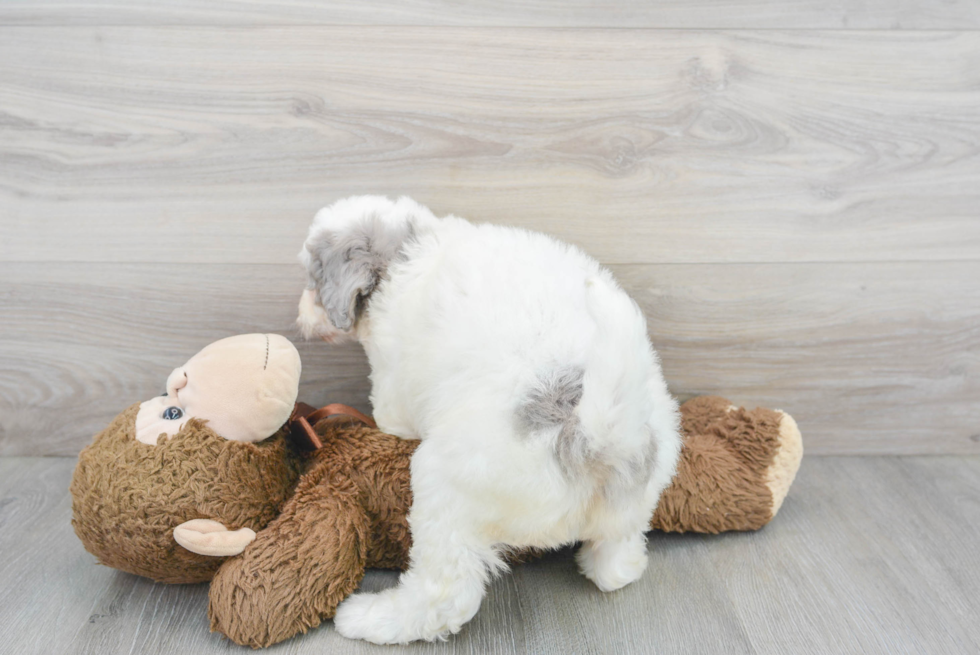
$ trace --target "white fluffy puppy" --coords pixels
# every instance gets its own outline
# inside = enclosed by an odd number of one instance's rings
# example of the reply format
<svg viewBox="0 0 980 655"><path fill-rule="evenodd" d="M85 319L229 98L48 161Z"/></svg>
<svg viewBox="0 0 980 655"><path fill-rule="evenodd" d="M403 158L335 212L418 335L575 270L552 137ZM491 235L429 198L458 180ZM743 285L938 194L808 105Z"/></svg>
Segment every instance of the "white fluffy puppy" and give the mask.
<svg viewBox="0 0 980 655"><path fill-rule="evenodd" d="M454 216L439 218L412 200L369 196L344 199L318 212L300 256L310 276L297 320L306 337L319 336L331 342L354 336L363 344L370 362L374 416L382 431L423 441L412 458L411 563L396 587L377 594L355 594L340 605L334 623L340 634L383 644L436 639L458 631L478 610L490 575L504 567L500 553L509 547L554 547L582 540L577 559L583 573L605 592L618 589L641 577L647 562L645 534L660 494L674 474L680 446L677 405L668 392L640 310L603 267L577 249L538 233L487 224L475 225Z"/></svg>

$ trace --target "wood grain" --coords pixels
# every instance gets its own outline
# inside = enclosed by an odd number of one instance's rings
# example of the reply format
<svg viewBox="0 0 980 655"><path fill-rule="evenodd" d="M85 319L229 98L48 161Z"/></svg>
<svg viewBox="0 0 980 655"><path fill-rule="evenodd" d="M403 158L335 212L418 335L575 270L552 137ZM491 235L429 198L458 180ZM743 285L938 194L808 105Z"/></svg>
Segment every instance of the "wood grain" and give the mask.
<svg viewBox="0 0 980 655"><path fill-rule="evenodd" d="M829 652L968 654L980 649L980 572L975 563L980 521L980 456L948 457L807 457L780 514L760 532L712 536L650 534L650 566L641 580L614 594L601 594L577 572L570 548L518 568L492 583L482 609L460 634L445 643L385 648L390 653L538 653L545 655L572 653L674 654L701 653L779 655L790 653L822 655ZM0 458L0 624L5 627L0 654L43 653L201 653L238 652L242 649L207 631L207 585L160 585L97 565L71 531L68 489L74 458ZM271 653L377 653L377 647L340 638L329 624L270 649ZM369 572L362 588L373 591L396 583L395 572Z"/></svg>
<svg viewBox="0 0 980 655"><path fill-rule="evenodd" d="M0 5L0 25L309 25L313 24L556 27L753 28L834 29L976 29L980 24L980 9L973 1L945 2L938 0L846 0L830 3L817 0L783 0L774 3L761 0L664 0L640 3L623 0L532 0L519 2L484 0L461 3L448 0L384 0L329 2L310 0L269 1L241 0L221 0L204 3L181 0L100 0L5 0Z"/></svg>
<svg viewBox="0 0 980 655"><path fill-rule="evenodd" d="M684 263L980 259L980 32L877 32L474 29L406 27L124 28L117 27L30 28L0 27L0 261L291 263L315 209L342 195L370 192L412 195L438 212L539 229L580 245L606 263Z"/></svg>
<svg viewBox="0 0 980 655"><path fill-rule="evenodd" d="M829 264L681 266L615 266L613 271L647 314L654 344L660 353L669 385L682 398L705 394L721 394L742 405L785 409L800 423L807 449L822 454L918 453L980 453L980 265L975 262L941 263Z"/></svg>
<svg viewBox="0 0 980 655"><path fill-rule="evenodd" d="M731 538L712 551L710 557L758 652L969 653L980 650L980 626L976 621L980 578L973 553L979 535L975 524L980 488L976 457L972 458L806 458L791 493L796 502L785 507L766 530L778 529L781 539L756 539L750 533Z"/></svg>
<svg viewBox="0 0 980 655"><path fill-rule="evenodd" d="M930 263L711 265L622 265L612 270L644 310L670 386L680 398L719 393L742 405L778 407L790 412L801 425L808 453L980 453L980 283L980 262ZM345 402L368 412L368 367L359 345L336 347L299 341L293 323L304 278L298 265L54 264L0 263L0 455L74 455L125 406L158 395L169 372L211 341L240 332L279 332L295 340L305 362L300 397L310 403Z"/></svg>

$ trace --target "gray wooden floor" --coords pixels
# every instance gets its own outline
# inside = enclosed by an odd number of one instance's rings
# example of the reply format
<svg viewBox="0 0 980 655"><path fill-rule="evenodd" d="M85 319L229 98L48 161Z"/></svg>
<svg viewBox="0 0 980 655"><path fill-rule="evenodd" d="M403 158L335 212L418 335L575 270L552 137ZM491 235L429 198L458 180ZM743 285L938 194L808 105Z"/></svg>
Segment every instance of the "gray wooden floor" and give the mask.
<svg viewBox="0 0 980 655"><path fill-rule="evenodd" d="M423 644L404 649L376 647L339 638L330 624L269 650L278 653L644 653L818 653L978 653L980 644L980 457L974 456L874 457L812 457L805 460L795 485L776 520L760 532L714 536L650 535L651 565L641 582L606 596L577 574L570 550L519 568L493 583L479 615L447 644ZM245 650L208 631L205 586L163 586L96 565L71 532L68 487L74 458L0 458L0 654L66 653L166 653L199 654ZM371 589L393 584L396 574L376 571L365 582Z"/></svg>

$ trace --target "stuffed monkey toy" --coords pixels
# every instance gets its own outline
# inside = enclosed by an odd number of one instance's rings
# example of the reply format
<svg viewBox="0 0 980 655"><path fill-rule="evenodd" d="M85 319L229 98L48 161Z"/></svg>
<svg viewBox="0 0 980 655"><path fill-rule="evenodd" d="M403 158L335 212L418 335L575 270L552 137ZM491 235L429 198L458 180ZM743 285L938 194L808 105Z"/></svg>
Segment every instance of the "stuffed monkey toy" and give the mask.
<svg viewBox="0 0 980 655"><path fill-rule="evenodd" d="M263 647L285 640L332 617L338 604L356 589L367 567L405 569L411 538L407 518L411 503L410 460L418 443L379 432L368 417L342 405L307 417L294 409L301 363L293 345L279 335L243 335L213 343L169 376L166 395L126 409L82 452L71 484L74 529L86 548L103 564L167 583L211 581L209 611L212 629L243 645ZM790 415L774 410L737 408L719 397L698 397L681 406L684 445L675 478L661 498L650 528L674 532L716 532L759 529L777 514L803 457L801 435ZM532 552L510 553L513 563L536 555Z"/></svg>

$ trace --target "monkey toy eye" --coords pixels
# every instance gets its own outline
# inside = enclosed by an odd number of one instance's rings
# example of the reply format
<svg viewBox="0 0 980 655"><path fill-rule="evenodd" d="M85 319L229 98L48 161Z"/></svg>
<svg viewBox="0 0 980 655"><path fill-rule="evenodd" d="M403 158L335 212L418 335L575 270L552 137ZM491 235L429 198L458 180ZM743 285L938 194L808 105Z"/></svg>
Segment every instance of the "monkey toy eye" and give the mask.
<svg viewBox="0 0 980 655"><path fill-rule="evenodd" d="M177 407L173 406L165 409L161 417L168 420L173 420L180 419L183 415L183 411Z"/></svg>

